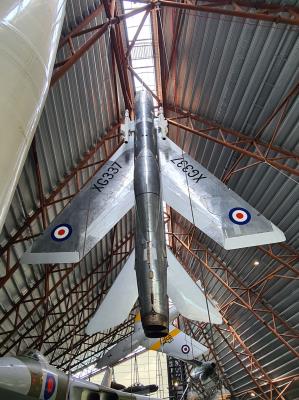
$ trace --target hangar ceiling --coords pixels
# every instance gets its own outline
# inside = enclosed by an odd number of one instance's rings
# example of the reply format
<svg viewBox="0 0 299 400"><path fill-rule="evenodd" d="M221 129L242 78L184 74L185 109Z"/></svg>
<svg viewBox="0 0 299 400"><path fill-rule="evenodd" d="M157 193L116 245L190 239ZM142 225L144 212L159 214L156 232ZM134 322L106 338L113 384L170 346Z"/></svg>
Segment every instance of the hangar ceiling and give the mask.
<svg viewBox="0 0 299 400"><path fill-rule="evenodd" d="M19 352L28 347L39 348L57 367L75 372L91 364L111 345L132 332L133 315L115 330L88 337L84 332L87 322L109 289L134 245L134 213L130 211L110 233L78 264L52 265L20 265L19 260L24 251L121 144L119 129L125 108L132 109L136 72L131 65L133 58L144 57L144 52L134 50L139 38L128 44L125 20L142 12L151 16L157 88L152 95L163 105L169 121L171 139L285 232L287 243L229 251L225 251L171 209L167 209L166 218L171 246L193 278L202 282L207 294L219 305L225 324L218 327L182 321L186 329L210 348L209 358L216 360L220 376L236 398L250 398L252 392L260 399L298 399L299 307L298 262L299 228L298 152L299 72L299 1L253 2L239 1L139 2L140 9L123 12L122 3L93 0L68 0L66 17L48 98L1 235L0 300L0 355Z"/></svg>

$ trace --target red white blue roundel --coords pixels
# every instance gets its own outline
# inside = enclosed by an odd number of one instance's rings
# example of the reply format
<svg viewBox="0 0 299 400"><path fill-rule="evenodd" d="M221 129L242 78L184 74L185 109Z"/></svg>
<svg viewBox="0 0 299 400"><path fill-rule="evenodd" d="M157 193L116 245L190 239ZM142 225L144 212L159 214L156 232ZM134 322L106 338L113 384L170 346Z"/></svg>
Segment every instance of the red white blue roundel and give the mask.
<svg viewBox="0 0 299 400"><path fill-rule="evenodd" d="M53 395L55 391L56 387L56 382L55 375L52 374L47 372L46 379L44 390L44 400L50 400Z"/></svg>
<svg viewBox="0 0 299 400"><path fill-rule="evenodd" d="M231 221L235 224L242 225L247 224L251 219L251 215L248 210L244 209L246 208L236 207L238 208L232 208L229 212L229 217Z"/></svg>
<svg viewBox="0 0 299 400"><path fill-rule="evenodd" d="M184 344L181 348L182 353L184 354L188 354L190 351L190 347L189 346L185 344L185 346Z"/></svg>
<svg viewBox="0 0 299 400"><path fill-rule="evenodd" d="M51 238L55 241L62 241L66 240L71 236L72 232L72 227L68 224L61 224L54 227L51 232Z"/></svg>

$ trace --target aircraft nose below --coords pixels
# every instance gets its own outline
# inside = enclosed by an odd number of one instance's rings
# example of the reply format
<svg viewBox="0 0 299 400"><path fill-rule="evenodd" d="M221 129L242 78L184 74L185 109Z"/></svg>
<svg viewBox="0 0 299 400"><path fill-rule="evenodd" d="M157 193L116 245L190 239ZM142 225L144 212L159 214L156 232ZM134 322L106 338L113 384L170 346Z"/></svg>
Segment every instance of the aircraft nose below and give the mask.
<svg viewBox="0 0 299 400"><path fill-rule="evenodd" d="M193 379L195 379L199 378L201 371L202 373L202 368L196 367L192 369L190 373L190 374Z"/></svg>
<svg viewBox="0 0 299 400"><path fill-rule="evenodd" d="M31 375L26 365L17 359L13 357L4 357L0 359L0 389L4 389L8 391L14 392L26 395L29 392L31 384Z"/></svg>

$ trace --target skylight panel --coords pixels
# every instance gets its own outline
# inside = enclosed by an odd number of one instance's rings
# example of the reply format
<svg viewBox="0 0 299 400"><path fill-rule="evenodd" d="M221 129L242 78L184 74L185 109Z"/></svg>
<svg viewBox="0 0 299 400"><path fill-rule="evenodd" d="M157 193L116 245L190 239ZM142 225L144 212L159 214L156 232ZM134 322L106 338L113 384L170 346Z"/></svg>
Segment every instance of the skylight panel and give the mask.
<svg viewBox="0 0 299 400"><path fill-rule="evenodd" d="M130 55L131 65L142 81L144 81L149 88L156 94L156 81L154 55L152 38L151 19L149 13L140 31ZM131 44L146 12L144 11L125 20L129 44ZM140 7L140 4L129 1L123 1L124 11L126 13ZM133 77L135 89L137 91L142 90L143 85L135 76Z"/></svg>

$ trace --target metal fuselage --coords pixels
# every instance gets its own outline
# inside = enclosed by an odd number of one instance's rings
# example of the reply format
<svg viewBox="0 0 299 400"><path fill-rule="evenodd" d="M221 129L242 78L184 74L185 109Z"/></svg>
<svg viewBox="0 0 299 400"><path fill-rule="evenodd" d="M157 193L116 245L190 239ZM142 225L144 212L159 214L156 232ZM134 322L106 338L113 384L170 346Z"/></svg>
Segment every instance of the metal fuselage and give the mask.
<svg viewBox="0 0 299 400"><path fill-rule="evenodd" d="M154 107L152 98L145 90L137 93L135 100L135 115L136 113L134 148L134 158L135 162L134 173L134 187L136 206L136 224L135 239L136 257L135 262L142 324L146 337L162 337L168 334L169 319L168 312L167 279L167 267L166 248L161 193L159 157L157 135L154 125Z"/></svg>
<svg viewBox="0 0 299 400"><path fill-rule="evenodd" d="M51 366L41 357L34 359L32 357L22 356L17 356L15 357L6 357L0 358L0 396L1 400L41 399L62 400L66 399L69 389L70 381L68 376L62 372Z"/></svg>
<svg viewBox="0 0 299 400"><path fill-rule="evenodd" d="M119 391L108 387L80 379L72 375L68 375L52 366L47 361L39 352L30 351L30 355L24 355L12 357L4 357L0 358L0 399L5 400L100 400L147 400L147 397Z"/></svg>

